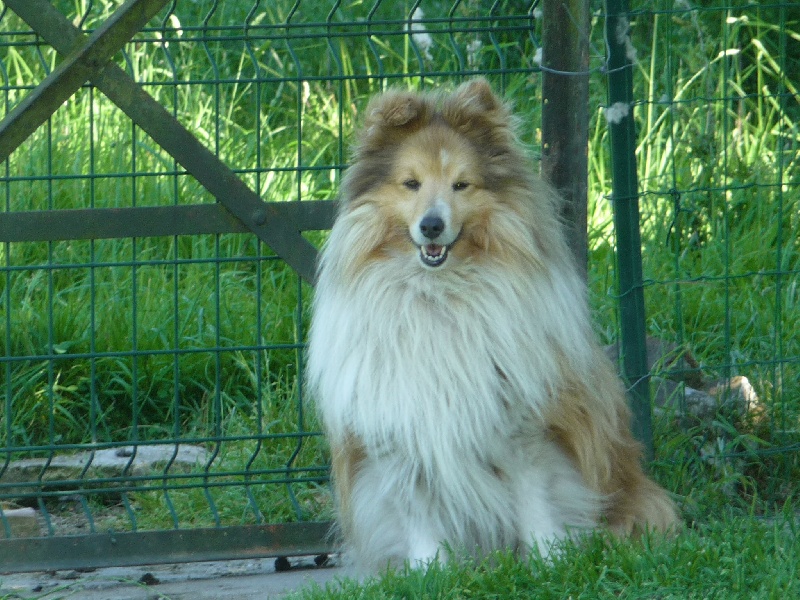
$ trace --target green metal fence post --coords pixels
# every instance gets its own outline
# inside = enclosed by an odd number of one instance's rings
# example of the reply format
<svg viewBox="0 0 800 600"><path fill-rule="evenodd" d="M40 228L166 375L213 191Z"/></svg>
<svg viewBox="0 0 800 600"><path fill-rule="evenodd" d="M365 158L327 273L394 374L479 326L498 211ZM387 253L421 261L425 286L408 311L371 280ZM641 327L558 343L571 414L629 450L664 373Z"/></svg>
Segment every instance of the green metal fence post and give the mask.
<svg viewBox="0 0 800 600"><path fill-rule="evenodd" d="M612 198L617 247L617 263L619 294L621 349L624 373L631 395L634 434L643 444L649 461L653 456L653 441L645 329L645 311L642 278L641 240L639 226L638 184L635 158L636 136L633 114L633 63L635 56L629 33L628 0L607 0L606 37L608 48L608 106L606 114L609 127L612 150Z"/></svg>

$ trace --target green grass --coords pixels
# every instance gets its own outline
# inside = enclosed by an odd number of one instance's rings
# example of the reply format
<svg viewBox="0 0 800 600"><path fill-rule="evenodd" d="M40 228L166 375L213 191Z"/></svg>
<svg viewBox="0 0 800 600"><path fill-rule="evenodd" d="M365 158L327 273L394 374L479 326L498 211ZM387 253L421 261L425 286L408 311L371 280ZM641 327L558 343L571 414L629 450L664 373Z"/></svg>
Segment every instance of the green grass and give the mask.
<svg viewBox="0 0 800 600"><path fill-rule="evenodd" d="M639 542L621 541L598 535L591 536L579 543L564 545L560 553L550 560L533 557L528 560L519 560L507 554L496 554L483 561L447 565L433 564L426 569L390 571L378 578L361 583L345 580L320 588L306 590L293 597L307 599L403 599L522 598L553 599L576 598L623 598L660 599L711 598L776 599L794 597L800 592L800 546L793 514L771 521L761 521L754 518L727 517L669 539L653 536Z"/></svg>
<svg viewBox="0 0 800 600"><path fill-rule="evenodd" d="M639 58L635 74L639 136L638 161L648 334L689 347L709 379L748 376L764 404L758 416L690 425L657 419L654 476L675 494L691 530L676 539L638 545L592 538L546 566L497 557L494 563L394 574L351 592L364 597L502 597L513 586L560 597L682 597L684 582L695 597L716 597L749 582L757 597L790 597L798 556L797 543L755 517L790 508L800 477L800 169L800 110L796 98L800 66L800 14L735 0L735 10L682 10L672 3L644 7L666 12L634 18L632 31ZM325 442L317 436L298 441L286 435L318 428L299 401L298 376L312 290L250 235L0 244L0 292L0 357L30 357L0 364L0 389L11 392L0 405L0 448L203 437L218 454L208 469L198 469L194 488L130 492L121 499L123 509L96 526L123 530L283 521L330 516L330 503L323 481L284 485L281 468L325 466ZM124 65L161 102L268 201L333 199L349 138L368 97L380 89L379 75L401 85L445 86L460 79L459 71L530 67L534 41L516 34L444 33L445 21L432 22L432 61L428 61L397 25L382 22L409 13L410 1L349 2L330 17L327 4L279 0L251 14L252 2L179 3L179 11L128 48ZM188 204L214 200L99 93L82 92L11 156L0 189L2 211ZM596 73L591 83L589 285L598 334L605 343L616 340L619 323L611 207L609 146L604 116L605 78ZM45 47L39 54L24 35L7 34L20 45L4 49L5 100L13 106L56 60ZM513 73L488 75L512 99L524 123L523 141L538 153L539 79ZM322 23L284 39L267 39L290 16L293 23ZM274 471L280 483L240 486L261 471ZM94 2L89 27L113 10L115 2ZM448 17L449 2L425 4L427 17ZM462 1L453 16L483 13L483 4ZM204 490L201 483L216 473L233 485ZM602 50L602 19L596 19L591 39ZM6 13L0 33L24 29ZM68 15L89 5L70 1L58 5ZM347 35L343 21L358 20L358 36ZM403 75L435 68L441 74L422 78ZM371 18L373 35L365 44L366 19ZM241 23L247 23L253 36L243 41ZM195 28L206 23L208 40ZM325 234L309 235L318 244Z"/></svg>

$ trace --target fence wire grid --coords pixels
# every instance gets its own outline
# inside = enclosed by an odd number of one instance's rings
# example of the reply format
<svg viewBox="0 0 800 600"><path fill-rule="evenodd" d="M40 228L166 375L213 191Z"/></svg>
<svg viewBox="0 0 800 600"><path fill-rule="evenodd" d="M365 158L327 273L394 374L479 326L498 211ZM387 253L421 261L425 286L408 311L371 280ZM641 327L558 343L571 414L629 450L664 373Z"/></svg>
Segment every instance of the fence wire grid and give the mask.
<svg viewBox="0 0 800 600"><path fill-rule="evenodd" d="M263 241L233 221L197 224L198 232L154 218L146 224L84 222L89 209L185 207L190 218L196 205L217 205L216 197L100 91L87 83L1 164L0 184L0 545L19 538L94 539L111 530L135 535L326 521L332 514L327 486L328 456L313 414L303 402L303 350L312 288ZM612 345L619 335L616 251L609 197L611 159L606 125L620 109L635 111L645 299L656 427L656 469L669 488L687 498L698 476L717 478L721 497L788 499L800 472L800 240L800 105L800 11L794 2L682 1L631 2L629 39L636 101L629 107L606 106L605 6L593 2L590 48L589 212L590 294L601 338ZM537 1L435 1L175 0L164 9L112 60L265 201L290 204L332 200L347 159L348 139L369 96L389 85L434 88L481 74L515 103L524 120L522 139L536 156L541 144L541 4ZM0 3L0 70L3 117L15 109L61 62L55 50L4 3ZM123 3L110 0L56 1L52 3L76 28L91 35ZM324 215L305 228L304 239L319 247L329 223ZM698 409L697 397L715 401L711 414ZM179 556L165 536L161 553Z"/></svg>

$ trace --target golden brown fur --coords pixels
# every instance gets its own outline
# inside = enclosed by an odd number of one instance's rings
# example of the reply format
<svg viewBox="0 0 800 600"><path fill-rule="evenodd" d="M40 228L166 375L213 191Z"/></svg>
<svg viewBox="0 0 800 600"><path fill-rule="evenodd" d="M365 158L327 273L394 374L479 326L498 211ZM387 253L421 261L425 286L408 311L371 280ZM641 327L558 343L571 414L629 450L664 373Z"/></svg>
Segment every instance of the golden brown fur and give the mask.
<svg viewBox="0 0 800 600"><path fill-rule="evenodd" d="M603 513L605 524L616 533L625 535L638 534L646 527L663 531L675 528L679 523L674 505L661 488L651 481L641 469L642 453L641 446L633 437L629 428L631 417L621 383L604 353L598 349L596 353L597 368L589 391L585 382L565 380L565 384L558 401L554 402L545 418L548 428L557 444L566 452L577 466L590 488L607 498ZM601 412L590 404L598 393L616 400L606 405L607 411Z"/></svg>

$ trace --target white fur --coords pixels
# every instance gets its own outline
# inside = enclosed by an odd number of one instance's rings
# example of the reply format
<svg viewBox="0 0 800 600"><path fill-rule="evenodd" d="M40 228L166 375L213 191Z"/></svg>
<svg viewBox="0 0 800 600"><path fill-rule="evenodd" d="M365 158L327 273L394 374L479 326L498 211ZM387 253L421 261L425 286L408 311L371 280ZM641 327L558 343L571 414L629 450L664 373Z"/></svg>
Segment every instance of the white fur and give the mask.
<svg viewBox="0 0 800 600"><path fill-rule="evenodd" d="M418 564L442 555L442 543L460 552L537 545L546 554L552 541L596 523L602 501L584 485L576 469L545 433L542 416L567 368L587 369L593 347L579 279L571 269L535 271L511 276L499 265L451 262L435 270L424 269L413 251L365 265L353 282L342 269L359 235L359 209L340 215L325 249L315 298L309 348L308 377L331 444L341 446L351 437L364 446L366 458L349 493L356 531L351 550L362 567L374 568L405 559Z"/></svg>

